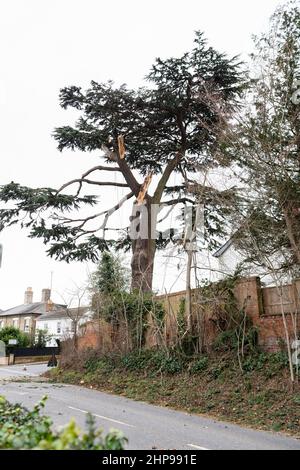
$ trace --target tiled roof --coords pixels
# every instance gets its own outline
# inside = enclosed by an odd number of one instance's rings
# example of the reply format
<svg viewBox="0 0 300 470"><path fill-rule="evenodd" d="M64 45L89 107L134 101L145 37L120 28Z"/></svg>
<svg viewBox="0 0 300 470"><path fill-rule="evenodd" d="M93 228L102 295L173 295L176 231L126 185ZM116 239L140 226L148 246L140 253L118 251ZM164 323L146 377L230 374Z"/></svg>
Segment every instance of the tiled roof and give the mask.
<svg viewBox="0 0 300 470"><path fill-rule="evenodd" d="M48 303L36 302L38 303L27 304L23 304L19 306L3 311L0 312L0 317L3 316L9 316L20 315L31 314L42 315L48 313L49 306ZM51 307L52 308L51 312L60 311L62 311L65 307L65 305L57 304L52 304Z"/></svg>
<svg viewBox="0 0 300 470"><path fill-rule="evenodd" d="M55 311L50 311L46 313L45 313L38 318L38 321L55 320L55 319L66 318L75 318L78 313L78 317L79 316L82 316L89 311L89 307L80 307L78 312L78 308L71 308L67 310L66 309L62 309Z"/></svg>

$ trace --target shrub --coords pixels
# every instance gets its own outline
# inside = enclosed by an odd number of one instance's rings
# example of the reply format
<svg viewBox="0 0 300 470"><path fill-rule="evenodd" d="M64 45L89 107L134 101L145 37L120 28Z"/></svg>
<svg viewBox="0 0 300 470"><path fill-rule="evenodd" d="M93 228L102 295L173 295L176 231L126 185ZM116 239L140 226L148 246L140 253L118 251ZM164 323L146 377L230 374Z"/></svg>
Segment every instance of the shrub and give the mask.
<svg viewBox="0 0 300 470"><path fill-rule="evenodd" d="M166 351L156 351L144 350L140 352L134 352L127 355L121 358L121 365L127 369L132 371L151 370L155 372L164 372L168 374L175 374L181 372L183 369L183 359L178 355L174 352L167 354Z"/></svg>
<svg viewBox="0 0 300 470"><path fill-rule="evenodd" d="M162 360L162 365L161 369L163 373L164 372L168 374L175 374L181 372L183 369L183 362L178 357L174 356L169 356L171 357L165 357L163 361Z"/></svg>
<svg viewBox="0 0 300 470"><path fill-rule="evenodd" d="M10 326L9 326L0 330L0 340L2 340L6 345L7 347L9 344L9 340L14 339L18 340L18 346L21 347L25 347L29 346L30 342L30 337L29 335L14 327Z"/></svg>
<svg viewBox="0 0 300 470"><path fill-rule="evenodd" d="M199 373L207 369L208 368L208 364L209 362L208 357L205 356L197 360L191 365L190 372L196 374L194 373Z"/></svg>
<svg viewBox="0 0 300 470"><path fill-rule="evenodd" d="M239 346L241 348L241 339L238 338L237 333L237 329L229 329L221 332L215 340L213 345L215 350L220 352L229 351L237 351ZM244 350L247 351L256 352L258 348L257 347L257 329L252 326L248 326L245 333L244 342Z"/></svg>
<svg viewBox="0 0 300 470"><path fill-rule="evenodd" d="M153 352L144 350L140 351L142 352L133 352L126 355L121 358L121 365L125 367L127 370L136 371L144 370L150 368L151 368L151 361L154 356Z"/></svg>
<svg viewBox="0 0 300 470"><path fill-rule="evenodd" d="M0 396L0 449L13 449L17 450L26 449L49 450L122 450L127 440L119 431L113 430L105 436L102 435L102 431L95 428L95 419L90 415L88 415L86 425L86 432L82 433L73 420L59 432L52 429L52 422L49 417L39 414L45 405L46 396L30 411L24 407L18 404L11 404L5 398Z"/></svg>
<svg viewBox="0 0 300 470"><path fill-rule="evenodd" d="M33 346L37 348L42 348L47 346L47 342L51 339L51 335L48 335L46 330L41 330L39 329L35 338L34 339Z"/></svg>

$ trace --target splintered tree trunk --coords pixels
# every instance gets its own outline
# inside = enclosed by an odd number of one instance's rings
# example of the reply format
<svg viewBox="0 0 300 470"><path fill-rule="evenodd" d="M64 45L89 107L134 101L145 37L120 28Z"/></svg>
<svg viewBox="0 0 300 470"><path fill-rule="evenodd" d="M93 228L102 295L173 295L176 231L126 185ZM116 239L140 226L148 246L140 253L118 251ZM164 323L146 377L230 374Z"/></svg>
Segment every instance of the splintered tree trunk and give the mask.
<svg viewBox="0 0 300 470"><path fill-rule="evenodd" d="M134 205L134 214L132 221L134 224L134 228L132 231L135 235L132 241L132 258L131 262L132 280L132 290L138 290L141 292L152 292L153 270L156 247L156 242L152 225L156 223L152 219L152 213L151 198L145 200L144 205Z"/></svg>
<svg viewBox="0 0 300 470"><path fill-rule="evenodd" d="M132 275L132 290L138 290L142 292L152 292L153 273L153 269L155 253L155 243L153 243L153 240L142 239L138 239L133 242L133 249L131 265Z"/></svg>

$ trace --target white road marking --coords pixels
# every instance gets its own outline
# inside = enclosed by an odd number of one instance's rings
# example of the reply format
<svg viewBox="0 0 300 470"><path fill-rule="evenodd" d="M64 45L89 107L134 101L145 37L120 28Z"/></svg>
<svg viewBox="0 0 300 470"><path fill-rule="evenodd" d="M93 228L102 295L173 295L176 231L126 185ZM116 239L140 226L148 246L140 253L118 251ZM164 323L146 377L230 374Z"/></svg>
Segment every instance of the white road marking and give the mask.
<svg viewBox="0 0 300 470"><path fill-rule="evenodd" d="M192 444L187 444L188 446L193 448L196 449L205 451L209 451L210 449L196 445Z"/></svg>
<svg viewBox="0 0 300 470"><path fill-rule="evenodd" d="M101 419L105 420L121 425L129 427L135 428L135 426L128 424L124 422L120 421L110 418L100 415L93 413L91 413L92 415ZM68 406L68 408L73 410L78 411L82 413L86 414L90 413L88 411L77 408L76 407Z"/></svg>

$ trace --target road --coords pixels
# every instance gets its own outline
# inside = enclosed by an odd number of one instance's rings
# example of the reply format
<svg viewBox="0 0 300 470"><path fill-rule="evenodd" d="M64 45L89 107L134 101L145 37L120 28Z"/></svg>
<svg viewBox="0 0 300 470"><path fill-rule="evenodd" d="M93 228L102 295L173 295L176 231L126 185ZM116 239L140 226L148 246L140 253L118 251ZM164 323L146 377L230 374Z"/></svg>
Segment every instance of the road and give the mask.
<svg viewBox="0 0 300 470"><path fill-rule="evenodd" d="M43 373L48 370L46 363L33 364L22 366L24 365L8 366L0 366L0 379L8 379L17 378L19 379L23 377L38 377Z"/></svg>
<svg viewBox="0 0 300 470"><path fill-rule="evenodd" d="M25 372L22 366L0 367L0 393L13 402L18 402L30 407L46 394L49 398L46 405L45 413L49 415L57 426L66 424L73 416L79 425L83 427L87 412L94 414L98 426L107 431L112 428L120 429L129 440L128 449L151 449L206 450L300 450L300 441L280 434L256 431L230 424L202 417L147 404L108 394L76 386L38 382L38 376L46 369L46 365L30 365ZM32 376L36 378L31 382L14 382L13 377L21 377Z"/></svg>

